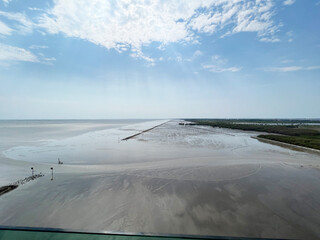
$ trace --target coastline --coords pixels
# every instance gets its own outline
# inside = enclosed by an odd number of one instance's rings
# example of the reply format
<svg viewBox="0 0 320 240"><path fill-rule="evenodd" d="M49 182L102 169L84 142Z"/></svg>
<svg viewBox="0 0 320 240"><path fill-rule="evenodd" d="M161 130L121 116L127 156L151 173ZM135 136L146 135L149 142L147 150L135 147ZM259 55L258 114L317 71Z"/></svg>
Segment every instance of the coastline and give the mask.
<svg viewBox="0 0 320 240"><path fill-rule="evenodd" d="M210 119L193 119L195 120L190 120L192 125L209 126L215 128L220 128L238 130L250 132L255 132L259 133L257 137L283 143L289 144L300 147L304 147L308 149L320 150L320 128L314 128L314 125L300 127L301 123L297 120L294 126L293 122L291 122L291 125L286 125L280 121L281 122L274 123L270 120L264 120L264 122L258 123L253 122L249 123L243 123L241 119L232 121L225 119L220 120ZM279 137L281 136L283 140L271 139L267 137Z"/></svg>
<svg viewBox="0 0 320 240"><path fill-rule="evenodd" d="M320 150L312 148L310 148L298 145L287 143L279 141L263 138L262 138L258 136L253 136L250 138L256 139L260 141L272 144L279 146L289 147L290 149L297 150L297 149L303 151L307 151L313 153L320 154Z"/></svg>

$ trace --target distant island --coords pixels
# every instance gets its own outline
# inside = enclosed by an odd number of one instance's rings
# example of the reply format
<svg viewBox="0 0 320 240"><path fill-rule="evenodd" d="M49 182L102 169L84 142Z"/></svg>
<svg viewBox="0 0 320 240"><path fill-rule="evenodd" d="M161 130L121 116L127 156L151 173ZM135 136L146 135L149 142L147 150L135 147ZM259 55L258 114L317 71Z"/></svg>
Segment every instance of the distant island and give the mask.
<svg viewBox="0 0 320 240"><path fill-rule="evenodd" d="M257 138L265 139L309 148L313 149L320 150L320 120L308 119L184 119L187 121L191 122L196 125L203 125L222 128L237 129L247 131L255 131L260 132L269 133L271 134L262 134L257 136Z"/></svg>

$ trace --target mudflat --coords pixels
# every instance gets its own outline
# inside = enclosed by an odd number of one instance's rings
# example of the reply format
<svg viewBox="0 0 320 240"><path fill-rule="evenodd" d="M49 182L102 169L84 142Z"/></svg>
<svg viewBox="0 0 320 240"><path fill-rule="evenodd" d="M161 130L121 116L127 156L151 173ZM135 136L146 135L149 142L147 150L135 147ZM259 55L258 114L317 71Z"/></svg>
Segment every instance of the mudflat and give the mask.
<svg viewBox="0 0 320 240"><path fill-rule="evenodd" d="M86 147L91 154L91 158L86 155L86 161L77 162L81 153L75 151L71 163L64 166L55 166L54 181L49 174L0 197L0 224L5 225L42 227L133 232L192 234L226 236L281 238L320 239L320 160L319 155L285 148L261 142L252 138L256 133L206 127L180 126L177 121L172 121L123 143L109 140L118 138L115 130L96 131L94 135L82 136L66 140L62 140L28 148L16 148L5 152L6 157L15 161L26 161L34 158L39 166L49 166L52 153L46 150L58 144L67 157L69 145ZM94 142L96 149L92 149L90 144L83 146L83 138L89 138ZM105 135L105 148L99 145L101 141L96 140ZM104 159L100 157L103 152L108 157ZM46 153L49 160L45 161ZM97 150L102 153L94 154ZM13 160L15 156L20 159Z"/></svg>

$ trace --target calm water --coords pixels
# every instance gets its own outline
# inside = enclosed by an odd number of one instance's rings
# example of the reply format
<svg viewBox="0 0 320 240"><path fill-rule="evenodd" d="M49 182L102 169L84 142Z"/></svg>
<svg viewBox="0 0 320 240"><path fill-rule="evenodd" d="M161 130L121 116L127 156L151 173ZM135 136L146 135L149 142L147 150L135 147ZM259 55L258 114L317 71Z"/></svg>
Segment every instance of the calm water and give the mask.
<svg viewBox="0 0 320 240"><path fill-rule="evenodd" d="M97 154L101 156L110 155L108 153L97 150L94 144L98 141L103 145L102 148L106 148L104 140L108 138L111 132L122 128L126 129L125 126L130 126L134 129L124 134L130 134L138 132L144 127L140 125L148 120L2 120L0 123L0 185L4 185L29 176L31 167L34 167L36 172L50 173L50 166L46 164L52 164L56 165L59 157L66 163L60 171L74 171L74 168L70 169L65 165L73 163L84 164L82 163L92 164L97 161ZM117 143L120 135L111 137L113 143ZM98 132L111 130L103 136ZM96 141L91 141L94 135ZM88 146L84 148L83 144ZM77 146L70 146L69 143L73 145ZM82 144L75 144L80 142Z"/></svg>
<svg viewBox="0 0 320 240"><path fill-rule="evenodd" d="M42 141L56 139L61 139L78 135L88 132L119 127L132 124L144 122L149 120L141 120L121 119L119 120L0 120L0 152L8 148L14 146L26 144L30 144L34 143L38 141Z"/></svg>

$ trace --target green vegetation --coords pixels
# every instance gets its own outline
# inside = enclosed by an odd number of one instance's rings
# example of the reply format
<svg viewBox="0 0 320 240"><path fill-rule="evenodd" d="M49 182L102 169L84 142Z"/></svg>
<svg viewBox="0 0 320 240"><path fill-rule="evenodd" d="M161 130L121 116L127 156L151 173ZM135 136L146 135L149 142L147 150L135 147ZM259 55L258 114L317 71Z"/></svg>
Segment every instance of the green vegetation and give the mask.
<svg viewBox="0 0 320 240"><path fill-rule="evenodd" d="M310 124L310 125L314 123L318 124L320 123L320 119L186 119L186 121L208 121L215 122L234 123L246 123L251 124L249 123L258 124L287 124L285 125L294 124Z"/></svg>
<svg viewBox="0 0 320 240"><path fill-rule="evenodd" d="M186 121L190 121L197 125L203 125L222 128L237 129L247 131L253 131L269 133L278 134L280 135L259 135L258 137L301 146L320 150L320 135L319 126L312 125L303 125L306 121L310 124L311 120L276 120L259 120L233 119L229 119L223 120L219 119L189 119Z"/></svg>
<svg viewBox="0 0 320 240"><path fill-rule="evenodd" d="M313 137L307 136L293 136L273 135L259 135L258 137L267 139L296 145L306 147L320 150L320 136L311 136Z"/></svg>
<svg viewBox="0 0 320 240"><path fill-rule="evenodd" d="M282 125L257 124L245 123L239 123L236 121L233 122L229 120L188 120L193 122L198 125L205 125L215 127L225 128L236 129L247 131L252 131L272 133L287 135L294 136L300 136L304 135L313 136L320 136L320 132L315 129L307 128L304 126L302 129L298 124Z"/></svg>

